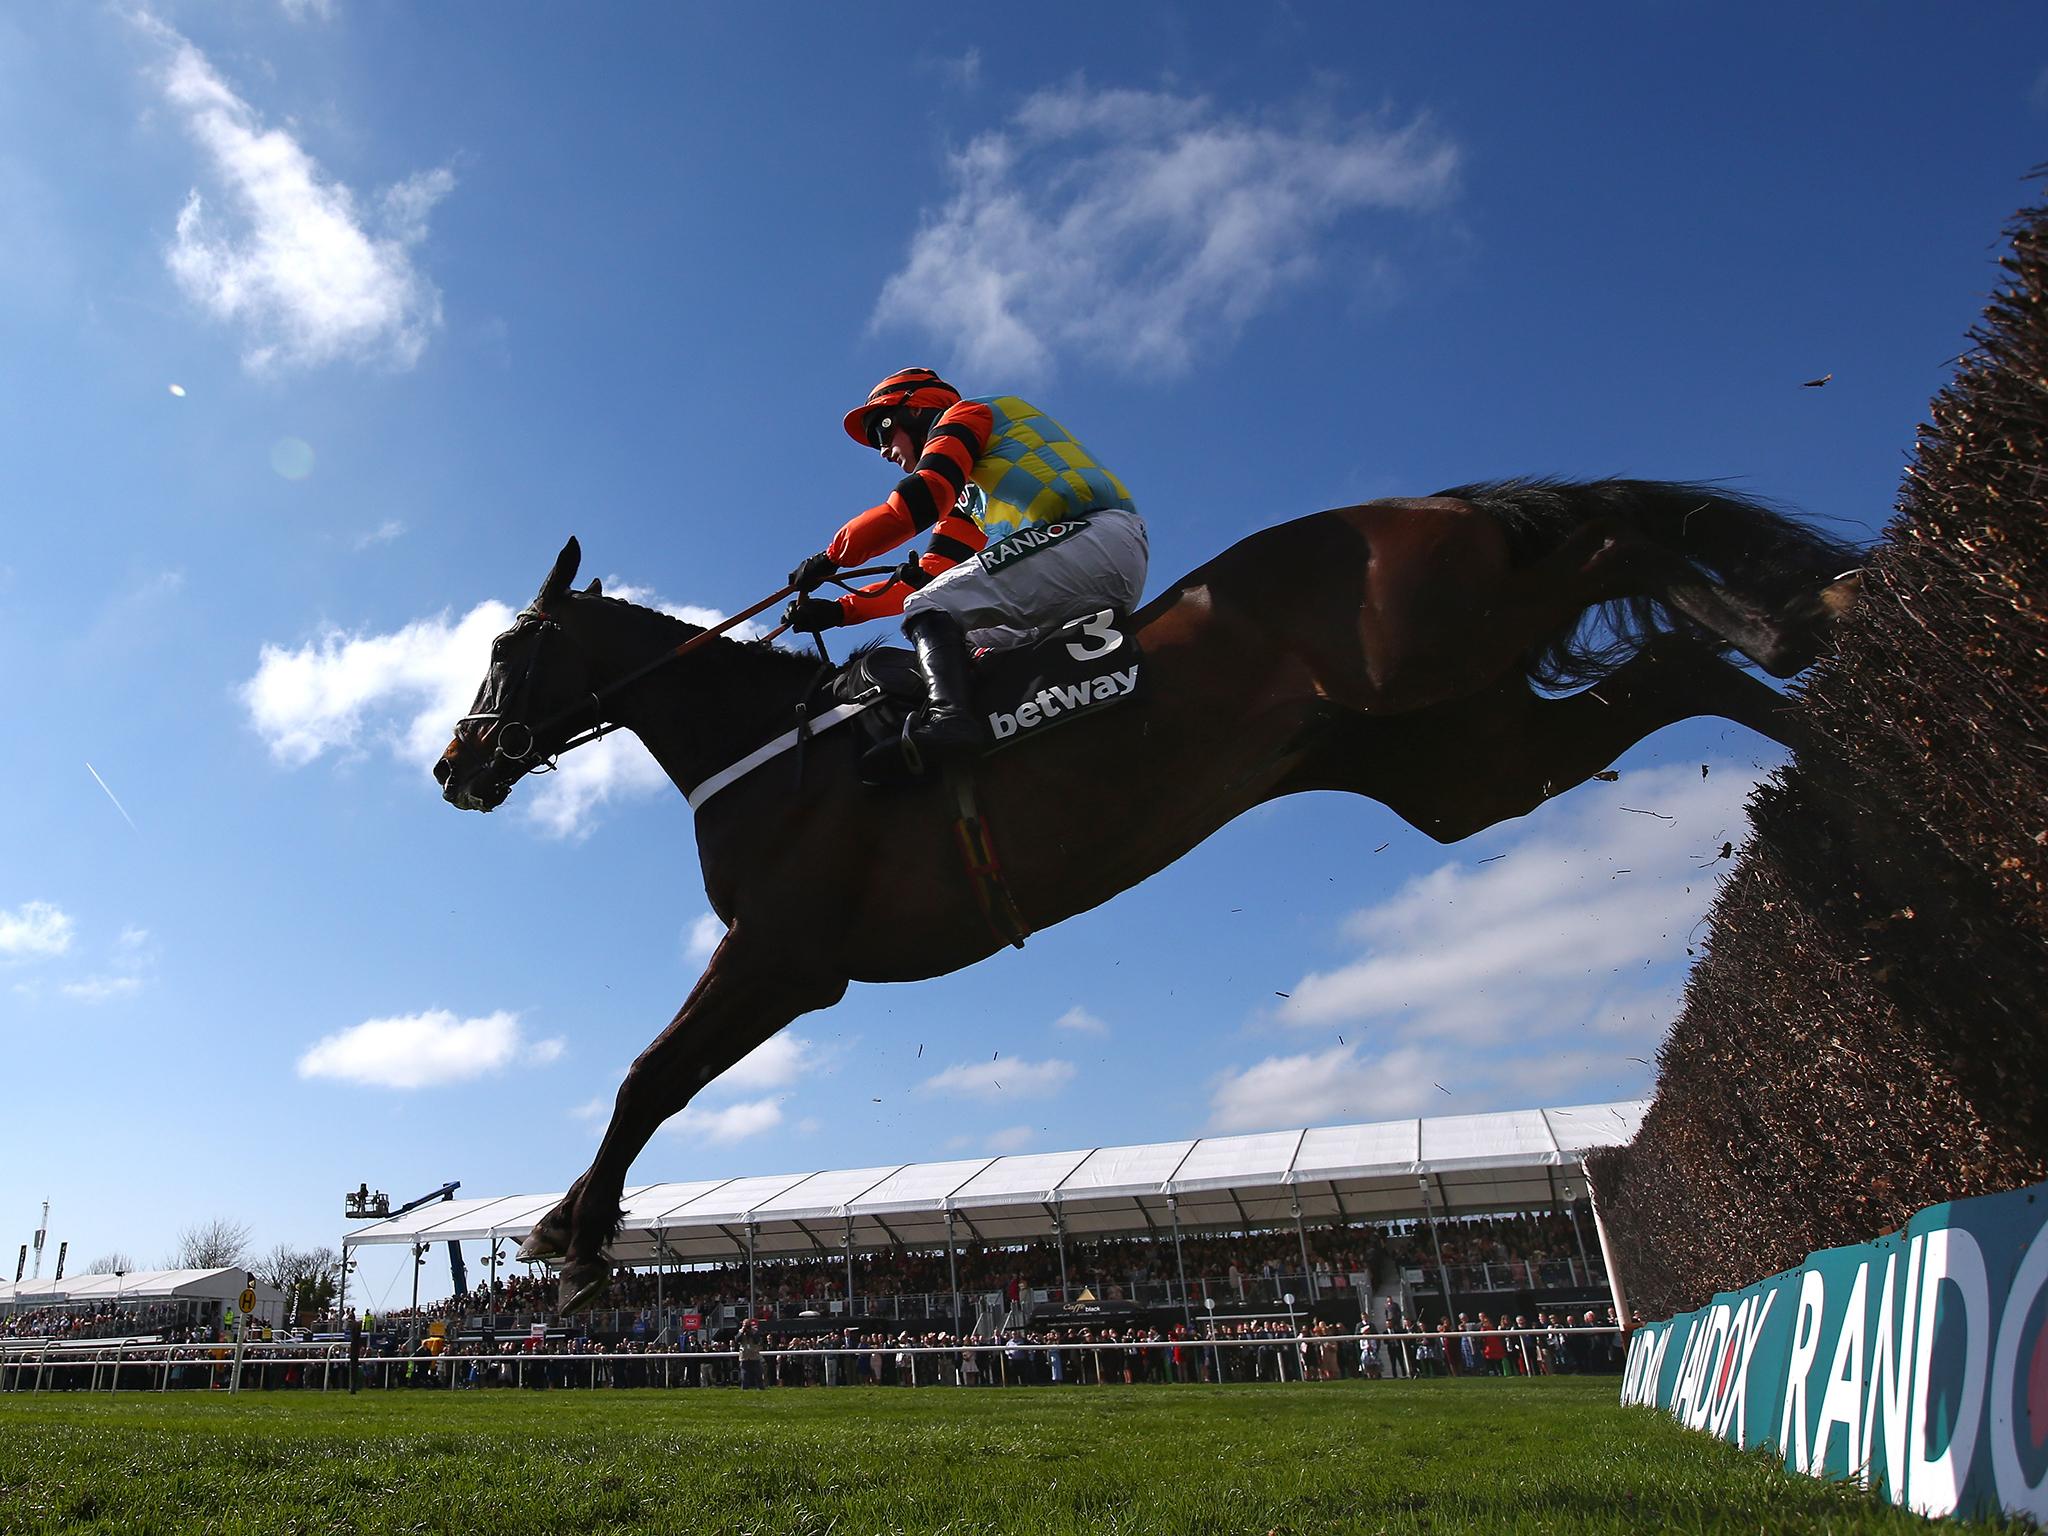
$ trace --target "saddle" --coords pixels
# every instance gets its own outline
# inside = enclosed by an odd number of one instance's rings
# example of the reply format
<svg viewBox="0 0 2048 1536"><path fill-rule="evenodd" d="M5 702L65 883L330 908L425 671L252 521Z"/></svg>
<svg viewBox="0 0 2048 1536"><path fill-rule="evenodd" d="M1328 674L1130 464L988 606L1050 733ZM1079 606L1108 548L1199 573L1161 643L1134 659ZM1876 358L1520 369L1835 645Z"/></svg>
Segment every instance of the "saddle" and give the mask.
<svg viewBox="0 0 2048 1536"><path fill-rule="evenodd" d="M1127 616L1107 608L1071 621L1031 646L1015 650L975 653L972 674L973 703L989 731L985 755L1034 739L1070 721L1138 698L1144 672L1141 653ZM833 703L869 705L852 722L861 739L863 763L889 754L872 754L872 749L901 739L907 716L926 705L925 683L911 650L878 646L856 652L825 690ZM868 782L897 782L895 778L870 777Z"/></svg>

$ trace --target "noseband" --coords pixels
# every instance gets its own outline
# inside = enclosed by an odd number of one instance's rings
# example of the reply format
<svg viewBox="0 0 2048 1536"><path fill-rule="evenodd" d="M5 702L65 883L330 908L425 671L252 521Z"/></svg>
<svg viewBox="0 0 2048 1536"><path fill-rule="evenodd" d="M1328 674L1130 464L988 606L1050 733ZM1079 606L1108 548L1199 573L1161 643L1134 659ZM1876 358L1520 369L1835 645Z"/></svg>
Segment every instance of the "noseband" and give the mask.
<svg viewBox="0 0 2048 1536"><path fill-rule="evenodd" d="M499 701L499 709L465 715L456 722L455 731L459 737L465 727L482 726L472 731L473 739L491 745L492 757L481 772L495 772L505 763L518 769L506 782L507 786L526 774L554 771L562 753L602 737L609 729L601 718L601 694L595 691L579 702L534 725L525 720L513 706L524 704L530 691L548 635L558 634L574 648L575 644L559 622L540 609L531 607L522 611L510 632L515 636L523 629L537 625L539 630L523 676ZM566 721L587 711L595 722L580 733L573 734L544 758L535 759L538 742Z"/></svg>

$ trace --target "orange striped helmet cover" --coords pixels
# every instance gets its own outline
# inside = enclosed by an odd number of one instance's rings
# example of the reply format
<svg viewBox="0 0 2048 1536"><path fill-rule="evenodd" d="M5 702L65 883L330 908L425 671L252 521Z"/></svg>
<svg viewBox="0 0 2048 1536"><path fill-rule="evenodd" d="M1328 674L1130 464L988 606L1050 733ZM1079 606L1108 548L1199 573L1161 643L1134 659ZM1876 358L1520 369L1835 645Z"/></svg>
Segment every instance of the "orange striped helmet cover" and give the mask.
<svg viewBox="0 0 2048 1536"><path fill-rule="evenodd" d="M848 435L863 446L870 446L864 423L866 416L877 407L896 406L908 409L945 409L962 399L958 391L928 368L914 367L895 371L873 387L864 403L844 416L843 425Z"/></svg>

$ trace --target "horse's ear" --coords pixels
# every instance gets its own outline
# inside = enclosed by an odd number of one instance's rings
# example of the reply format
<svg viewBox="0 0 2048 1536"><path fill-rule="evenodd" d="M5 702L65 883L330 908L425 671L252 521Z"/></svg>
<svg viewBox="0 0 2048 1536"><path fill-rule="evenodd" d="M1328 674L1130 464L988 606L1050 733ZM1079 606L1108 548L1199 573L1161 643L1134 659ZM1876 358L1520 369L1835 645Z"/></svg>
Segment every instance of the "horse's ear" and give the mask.
<svg viewBox="0 0 2048 1536"><path fill-rule="evenodd" d="M544 612L554 600L567 592L578 570L581 554L580 545L575 537L571 536L558 556L535 601L535 606Z"/></svg>
<svg viewBox="0 0 2048 1536"><path fill-rule="evenodd" d="M594 578L586 590L587 595L595 597L602 596L601 579Z"/></svg>

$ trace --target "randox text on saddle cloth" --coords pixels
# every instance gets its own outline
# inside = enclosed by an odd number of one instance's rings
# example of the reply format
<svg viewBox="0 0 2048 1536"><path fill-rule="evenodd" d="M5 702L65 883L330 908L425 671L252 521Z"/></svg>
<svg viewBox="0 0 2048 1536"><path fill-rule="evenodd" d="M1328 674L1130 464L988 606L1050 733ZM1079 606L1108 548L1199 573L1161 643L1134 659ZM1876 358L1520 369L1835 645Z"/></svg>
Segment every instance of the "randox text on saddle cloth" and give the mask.
<svg viewBox="0 0 2048 1536"><path fill-rule="evenodd" d="M1020 703L1014 712L997 711L988 715L988 723L995 740L1001 741L1051 723L1061 715L1128 695L1136 689L1140 667L1136 664L1120 672L1108 673L1076 683L1057 685L1041 689L1031 698Z"/></svg>
<svg viewBox="0 0 2048 1536"><path fill-rule="evenodd" d="M1086 518L1072 517L1040 526L1023 528L990 545L978 556L985 570L993 571L1066 539L1085 530L1089 525Z"/></svg>
<svg viewBox="0 0 2048 1536"><path fill-rule="evenodd" d="M1769 1447L1795 1472L1861 1482L1896 1503L1928 1515L2048 1514L2048 1184L1925 1208L1900 1231L1863 1244L1814 1252L1802 1266L1716 1298L1703 1309L1637 1329L1629 1345L1621 1396L1744 1448Z"/></svg>

